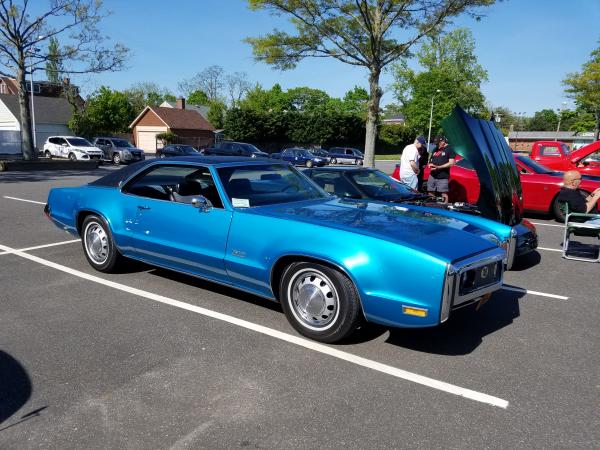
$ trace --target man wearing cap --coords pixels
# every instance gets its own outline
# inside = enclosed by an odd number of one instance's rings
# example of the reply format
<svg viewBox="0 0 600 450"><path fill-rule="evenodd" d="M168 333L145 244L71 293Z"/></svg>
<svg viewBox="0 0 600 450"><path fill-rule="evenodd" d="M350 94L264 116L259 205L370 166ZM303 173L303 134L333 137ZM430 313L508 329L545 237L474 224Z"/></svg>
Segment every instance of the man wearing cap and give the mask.
<svg viewBox="0 0 600 450"><path fill-rule="evenodd" d="M413 144L407 145L403 150L400 161L400 171L399 173L401 181L410 186L411 188L416 189L418 184L418 178L419 168L418 164L419 158L419 149L426 146L426 139L422 136L418 136Z"/></svg>
<svg viewBox="0 0 600 450"><path fill-rule="evenodd" d="M444 203L448 203L449 180L450 176L450 169L455 163L456 154L448 144L445 136L437 136L435 142L437 147L431 156L429 166L430 172L427 189L430 195L436 196L438 193L442 196Z"/></svg>

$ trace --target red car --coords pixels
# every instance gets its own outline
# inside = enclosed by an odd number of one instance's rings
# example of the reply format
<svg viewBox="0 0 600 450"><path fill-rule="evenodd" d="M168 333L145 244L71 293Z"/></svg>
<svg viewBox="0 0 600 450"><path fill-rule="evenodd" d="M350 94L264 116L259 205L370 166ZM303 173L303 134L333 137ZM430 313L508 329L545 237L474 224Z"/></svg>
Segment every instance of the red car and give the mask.
<svg viewBox="0 0 600 450"><path fill-rule="evenodd" d="M564 221L564 217L558 206L556 198L562 186L562 172L554 171L536 162L524 155L514 153L514 158L519 171L523 195L523 208L527 211L549 213L553 215L560 221ZM477 204L480 192L480 185L476 172L468 161L457 156L457 164L451 168L450 189L449 198L451 202L466 202ZM588 175L582 175L581 190L589 193L600 187L600 177ZM426 167L424 173L424 180L428 179L430 170ZM399 170L397 166L392 177L399 179Z"/></svg>
<svg viewBox="0 0 600 450"><path fill-rule="evenodd" d="M565 143L558 141L536 141L533 144L530 156L531 159L551 169L559 171L577 170L584 175L589 175L600 176L600 140L575 150L571 151Z"/></svg>

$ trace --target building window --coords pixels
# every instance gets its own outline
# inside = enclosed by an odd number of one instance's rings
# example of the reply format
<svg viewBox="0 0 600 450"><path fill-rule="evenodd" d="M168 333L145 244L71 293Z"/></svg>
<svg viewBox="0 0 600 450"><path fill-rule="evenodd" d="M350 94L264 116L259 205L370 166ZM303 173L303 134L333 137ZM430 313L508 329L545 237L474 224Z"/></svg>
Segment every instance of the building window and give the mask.
<svg viewBox="0 0 600 450"><path fill-rule="evenodd" d="M37 83L33 83L33 93L35 94L39 94L40 92L40 85ZM29 92L31 92L31 83L26 83L26 90Z"/></svg>

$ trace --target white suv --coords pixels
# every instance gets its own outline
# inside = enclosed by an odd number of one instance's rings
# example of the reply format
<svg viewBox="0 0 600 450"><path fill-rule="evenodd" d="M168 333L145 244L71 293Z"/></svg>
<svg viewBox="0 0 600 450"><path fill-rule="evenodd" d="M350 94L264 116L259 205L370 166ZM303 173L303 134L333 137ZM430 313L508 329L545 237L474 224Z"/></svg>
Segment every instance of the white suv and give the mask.
<svg viewBox="0 0 600 450"><path fill-rule="evenodd" d="M102 150L94 146L84 138L72 136L52 136L48 138L43 147L43 153L45 157L50 158L56 157L67 158L73 161L78 160L101 160L103 154Z"/></svg>

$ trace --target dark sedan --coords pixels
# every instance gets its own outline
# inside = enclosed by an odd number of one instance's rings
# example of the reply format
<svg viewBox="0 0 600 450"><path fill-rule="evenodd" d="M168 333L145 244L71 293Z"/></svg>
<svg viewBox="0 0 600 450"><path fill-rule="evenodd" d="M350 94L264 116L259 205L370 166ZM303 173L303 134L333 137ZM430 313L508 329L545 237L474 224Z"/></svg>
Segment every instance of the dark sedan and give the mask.
<svg viewBox="0 0 600 450"><path fill-rule="evenodd" d="M156 154L156 158L161 158L179 156L202 156L202 153L200 152L192 146L188 145L174 144L169 144L161 149L157 149Z"/></svg>
<svg viewBox="0 0 600 450"><path fill-rule="evenodd" d="M314 166L319 167L328 164L328 158L326 157L316 155L303 148L288 148L279 153L270 154L272 158L279 159L290 162L295 165L304 165L309 168Z"/></svg>

